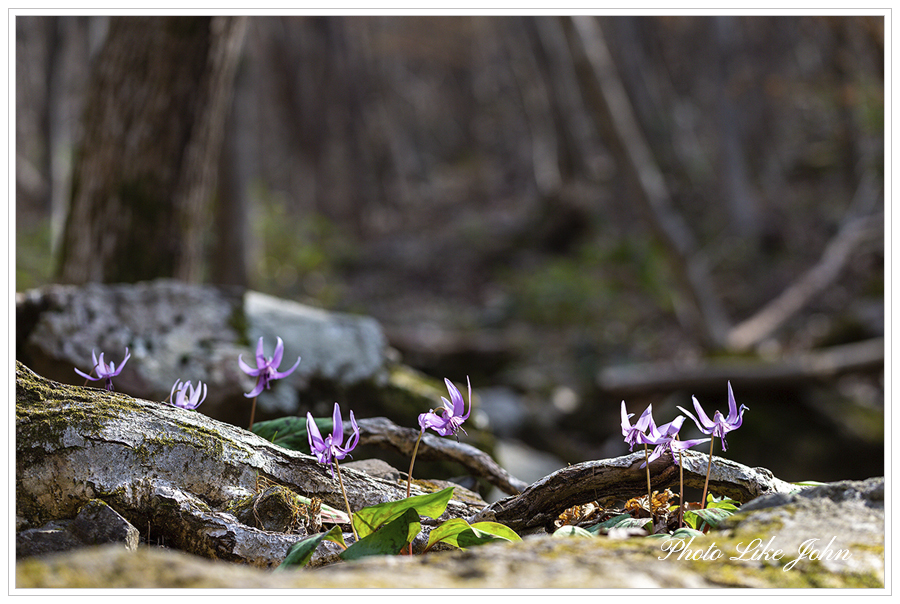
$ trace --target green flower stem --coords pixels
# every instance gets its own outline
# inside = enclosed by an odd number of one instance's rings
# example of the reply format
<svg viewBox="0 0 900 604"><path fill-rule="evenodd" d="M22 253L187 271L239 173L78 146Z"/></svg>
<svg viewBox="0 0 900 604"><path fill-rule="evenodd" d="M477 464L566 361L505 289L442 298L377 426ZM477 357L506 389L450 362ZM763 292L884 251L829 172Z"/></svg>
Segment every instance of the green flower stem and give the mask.
<svg viewBox="0 0 900 604"><path fill-rule="evenodd" d="M353 524L353 517L352 513L343 483L337 459L334 459L335 468L337 472L337 474L345 503L350 520L351 528L357 541L359 541L358 534Z"/></svg>
<svg viewBox="0 0 900 604"><path fill-rule="evenodd" d="M711 445L709 457L707 473L704 488L701 504L701 510L706 508L707 493L709 481L713 451L714 441L715 437L714 436L710 439L711 441Z"/></svg>
<svg viewBox="0 0 900 604"><path fill-rule="evenodd" d="M411 484L413 468L416 455L419 444L424 434L424 430L422 430L415 444L408 473L407 482L407 486L406 497L409 498L411 490Z"/></svg>
<svg viewBox="0 0 900 604"><path fill-rule="evenodd" d="M251 411L250 422L248 430L252 432L252 428L254 423L255 412L256 402L258 397L254 397L252 404Z"/></svg>

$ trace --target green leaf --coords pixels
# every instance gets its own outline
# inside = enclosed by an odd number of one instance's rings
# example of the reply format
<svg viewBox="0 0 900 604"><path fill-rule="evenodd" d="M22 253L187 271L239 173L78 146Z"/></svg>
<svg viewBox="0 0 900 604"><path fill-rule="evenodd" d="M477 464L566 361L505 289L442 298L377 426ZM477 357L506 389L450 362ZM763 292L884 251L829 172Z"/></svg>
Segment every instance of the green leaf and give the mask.
<svg viewBox="0 0 900 604"><path fill-rule="evenodd" d="M702 530L704 524L708 525L712 528L717 528L720 523L726 518L734 514L733 510L718 508L708 508L700 510L692 510L685 512L684 521L692 528Z"/></svg>
<svg viewBox="0 0 900 604"><path fill-rule="evenodd" d="M629 514L622 514L590 527L586 530L591 533L596 534L600 534L603 529L620 528L633 528L631 527L645 528L648 524L652 524L651 518L634 518Z"/></svg>
<svg viewBox="0 0 900 604"><path fill-rule="evenodd" d="M405 545L411 542L420 531L421 527L419 514L413 508L408 508L400 516L353 544L338 556L344 560L354 560L369 556L382 555L397 555Z"/></svg>
<svg viewBox="0 0 900 604"><path fill-rule="evenodd" d="M740 504L740 502L726 497L718 498L710 493L707 497L707 503L706 508L717 508L735 511Z"/></svg>
<svg viewBox="0 0 900 604"><path fill-rule="evenodd" d="M442 541L458 546L455 542L455 537L463 531L467 530L471 527L466 520L459 518L454 518L445 522L441 525L432 530L429 536L429 540L426 546L426 550L430 549L435 544Z"/></svg>
<svg viewBox="0 0 900 604"><path fill-rule="evenodd" d="M425 495L411 497L364 508L354 513L353 518L353 525L361 540L376 530L381 526L399 517L410 509L414 509L419 515L437 519L445 511L453 492L454 487L448 487L438 492Z"/></svg>
<svg viewBox="0 0 900 604"><path fill-rule="evenodd" d="M595 538L594 534L580 527L572 525L565 525L556 530L552 535L554 537L582 537Z"/></svg>
<svg viewBox="0 0 900 604"><path fill-rule="evenodd" d="M647 539L668 539L668 538L689 540L692 537L703 536L703 533L692 528L682 527L673 532L671 535L667 533L659 533L646 536Z"/></svg>
<svg viewBox="0 0 900 604"><path fill-rule="evenodd" d="M254 423L252 432L284 448L303 452L311 455L307 433L306 418L290 416L272 420ZM313 418L321 433L329 433L333 431L333 418Z"/></svg>
<svg viewBox="0 0 900 604"><path fill-rule="evenodd" d="M521 537L512 529L505 525L495 522L483 521L472 524L471 527L476 530L496 536L509 541L522 541Z"/></svg>
<svg viewBox="0 0 900 604"><path fill-rule="evenodd" d="M290 548L286 557L276 570L285 570L291 567L303 567L308 563L319 544L324 540L332 541L346 548L340 527L336 526L327 532L307 538L296 543Z"/></svg>

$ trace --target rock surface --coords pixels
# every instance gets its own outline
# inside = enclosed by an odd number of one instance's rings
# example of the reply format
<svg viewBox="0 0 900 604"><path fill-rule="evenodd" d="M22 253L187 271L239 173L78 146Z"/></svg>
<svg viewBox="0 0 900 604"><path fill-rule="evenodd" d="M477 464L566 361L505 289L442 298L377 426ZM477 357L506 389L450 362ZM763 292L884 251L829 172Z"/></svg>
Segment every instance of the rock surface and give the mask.
<svg viewBox="0 0 900 604"><path fill-rule="evenodd" d="M139 531L125 519L103 501L94 499L84 505L73 520L55 520L42 527L19 531L16 535L16 558L22 558L78 549L93 545L116 543L128 550L136 550L139 542Z"/></svg>
<svg viewBox="0 0 900 604"><path fill-rule="evenodd" d="M259 396L256 420L284 415L330 414L332 402L357 394L364 409L356 408L357 415L385 415L402 423L440 402L441 391L433 385L408 388L410 372L401 372L407 381L393 379L399 374L387 354L387 343L380 325L373 318L325 311L256 292L191 285L168 279L134 284L69 286L53 285L17 294L17 358L43 376L72 386L85 383L73 370L74 366L89 372L92 350L118 365L129 348L132 357L114 382L116 389L139 398L161 401L168 396L175 380L202 381L209 389L201 412L236 425L248 425L251 402L242 395L254 388L255 380L240 371L237 362L239 354L253 367L258 338L263 337L265 354L271 357L278 336L285 342L281 370L291 367L298 356L302 359L298 369ZM398 417L394 408L398 399L414 399L409 416Z"/></svg>
<svg viewBox="0 0 900 604"><path fill-rule="evenodd" d="M491 544L462 551L438 552L422 556L379 557L313 569L277 573L205 560L173 551L144 547L135 552L96 547L73 553L19 561L16 570L16 588L60 587L153 588L169 587L250 588L652 588L754 587L783 588L839 587L884 587L884 533L883 478L866 481L836 483L795 496L770 495L759 498L766 507L752 506L732 519L728 527L695 539L688 548L710 558L720 550L718 559L690 559L663 541L643 538L616 540L606 537L587 538L532 536L519 543ZM812 560L798 555L806 540L819 539L815 547L823 552L833 536L832 550L849 552L848 559ZM754 551L761 552L767 543L771 558L775 549L783 550L778 559L750 560Z"/></svg>

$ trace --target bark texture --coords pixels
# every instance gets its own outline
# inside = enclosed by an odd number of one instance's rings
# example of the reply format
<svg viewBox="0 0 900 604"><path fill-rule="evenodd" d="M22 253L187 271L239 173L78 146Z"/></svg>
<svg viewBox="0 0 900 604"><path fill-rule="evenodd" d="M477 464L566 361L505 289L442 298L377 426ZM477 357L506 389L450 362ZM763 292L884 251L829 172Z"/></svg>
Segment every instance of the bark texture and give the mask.
<svg viewBox="0 0 900 604"><path fill-rule="evenodd" d="M478 520L492 520L509 526L518 532L533 532L544 529L552 530L552 524L562 512L573 506L598 501L605 506L613 502L647 494L646 470L640 467L645 457L643 451L612 459L585 462L564 468L532 484L519 495L500 500L484 509L478 516ZM744 502L769 493L789 493L799 488L775 477L766 468L751 468L732 461L714 456L710 476L710 492ZM673 464L670 455L665 454L650 464L652 488L659 491L679 485L679 467ZM684 482L687 487L703 488L709 456L689 450L683 452Z"/></svg>
<svg viewBox="0 0 900 604"><path fill-rule="evenodd" d="M340 511L345 508L338 484L328 469L310 456L281 448L243 429L208 418L202 414L102 390L68 386L43 379L17 361L16 374L16 518L34 528L54 519L74 518L82 505L95 498L106 502L139 529L175 548L206 557L241 562L263 567L279 564L289 547L300 538L297 534L270 532L241 523L229 510L256 493L259 483L280 485L305 498L315 498ZM341 471L351 508L356 509L405 497L406 483L386 481L347 468ZM484 503L464 503L455 498L448 507L446 517L468 517L480 510ZM413 495L425 492L414 485Z"/></svg>
<svg viewBox="0 0 900 604"><path fill-rule="evenodd" d="M59 274L63 282L131 282L164 276L196 279L202 226L216 183L216 166L244 22L238 17L128 17L111 17L108 36L91 79L84 122L84 137L74 170L71 206L64 234Z"/></svg>

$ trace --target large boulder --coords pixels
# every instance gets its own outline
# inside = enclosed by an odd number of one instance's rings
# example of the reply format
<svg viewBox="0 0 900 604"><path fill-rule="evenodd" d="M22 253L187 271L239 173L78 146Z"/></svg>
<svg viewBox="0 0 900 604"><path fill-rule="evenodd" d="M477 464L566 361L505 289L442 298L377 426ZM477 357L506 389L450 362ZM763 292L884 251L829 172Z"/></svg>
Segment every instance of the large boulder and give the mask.
<svg viewBox="0 0 900 604"><path fill-rule="evenodd" d="M139 398L161 401L168 396L175 380L201 381L208 386L208 396L201 410L209 416L238 425L248 425L251 403L244 395L253 388L256 380L239 370L238 356L254 367L257 342L262 336L266 356L272 355L278 336L284 341L283 371L301 357L299 368L258 397L256 420L288 415L329 415L334 401L352 404L357 416L386 416L404 425L414 425L416 415L439 404L442 385L392 361L381 326L372 318L322 310L256 292L191 285L169 279L133 284L69 286L53 285L17 294L17 358L42 375L59 382L80 386L84 381L73 369L90 370L92 351L105 352L105 360L120 363L128 347L132 356L114 383L116 389Z"/></svg>

